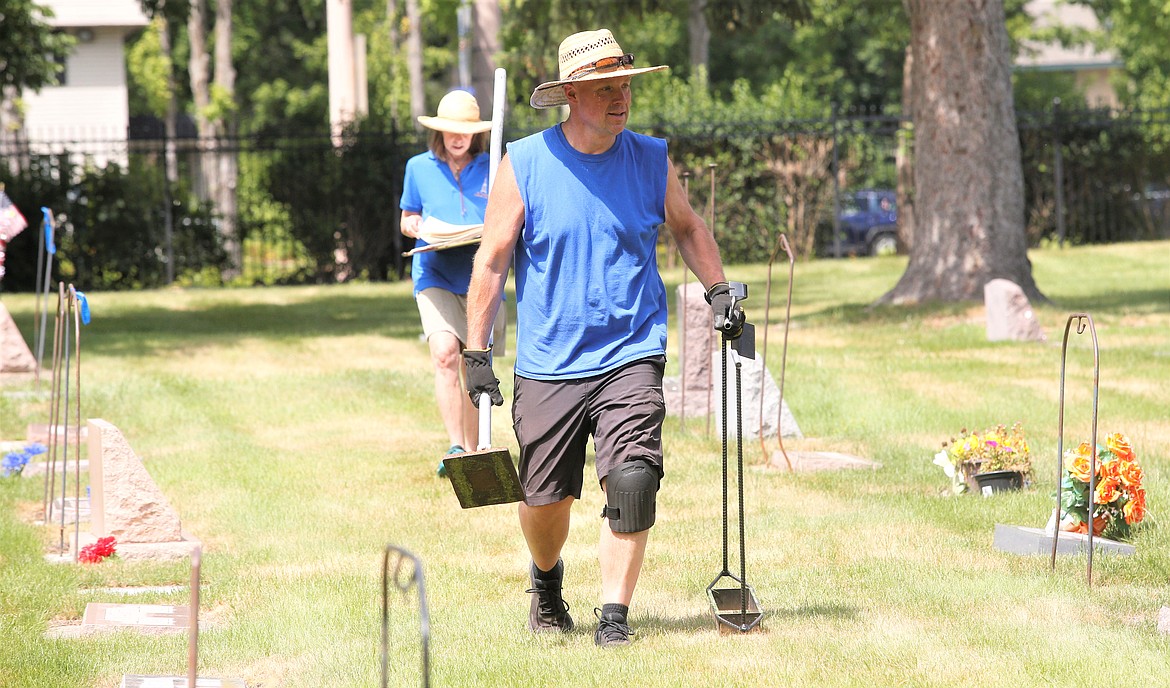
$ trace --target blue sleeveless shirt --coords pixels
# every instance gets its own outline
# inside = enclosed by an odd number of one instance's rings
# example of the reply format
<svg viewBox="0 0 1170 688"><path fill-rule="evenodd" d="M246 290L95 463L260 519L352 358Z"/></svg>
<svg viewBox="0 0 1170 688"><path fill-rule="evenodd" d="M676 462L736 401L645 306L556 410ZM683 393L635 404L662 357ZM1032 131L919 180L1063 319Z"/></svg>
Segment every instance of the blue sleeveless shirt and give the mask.
<svg viewBox="0 0 1170 688"><path fill-rule="evenodd" d="M664 223L667 174L667 142L624 130L609 150L598 155L584 154L569 146L559 125L507 145L509 155L525 208L524 225L515 252L517 304L516 373L524 377L549 380L579 378L601 374L638 359L665 354L667 323L666 291L657 269L656 249L659 226Z"/></svg>

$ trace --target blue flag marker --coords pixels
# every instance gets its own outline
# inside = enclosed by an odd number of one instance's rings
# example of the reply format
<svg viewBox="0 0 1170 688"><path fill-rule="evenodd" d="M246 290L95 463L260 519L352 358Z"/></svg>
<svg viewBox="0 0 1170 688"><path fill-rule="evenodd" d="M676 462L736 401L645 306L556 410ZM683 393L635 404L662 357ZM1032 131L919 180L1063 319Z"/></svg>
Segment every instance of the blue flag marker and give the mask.
<svg viewBox="0 0 1170 688"><path fill-rule="evenodd" d="M45 244L48 254L56 254L56 248L53 235L54 231L52 220L52 212L46 207L42 207Z"/></svg>
<svg viewBox="0 0 1170 688"><path fill-rule="evenodd" d="M88 301L84 293L80 291L75 291L76 297L79 303L81 322L86 325L90 324L91 316Z"/></svg>

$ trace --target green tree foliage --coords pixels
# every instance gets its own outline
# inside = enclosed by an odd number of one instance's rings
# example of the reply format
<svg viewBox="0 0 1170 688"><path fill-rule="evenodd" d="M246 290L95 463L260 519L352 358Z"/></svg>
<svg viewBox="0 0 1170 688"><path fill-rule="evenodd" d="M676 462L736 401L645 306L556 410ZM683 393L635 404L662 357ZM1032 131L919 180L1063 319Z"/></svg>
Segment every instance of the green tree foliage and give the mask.
<svg viewBox="0 0 1170 688"><path fill-rule="evenodd" d="M45 21L54 15L49 8L29 0L5 0L0 6L0 88L13 87L18 90L25 88L37 90L45 86L57 84L58 63L64 60L74 44L74 39L66 34L54 31Z"/></svg>
<svg viewBox="0 0 1170 688"><path fill-rule="evenodd" d="M42 207L53 208L56 221L55 242L58 248L55 276L80 288L112 290L164 286L167 256L162 179L151 161L141 156L132 156L127 168L112 162L104 168L79 168L71 162L69 152L58 155L31 156L28 166L15 176L5 179L8 193L20 199L24 210ZM198 282L207 273L215 284L226 257L219 240L209 208L180 200L193 197L187 190L179 188L173 203L175 230L172 248L177 279L182 283ZM22 232L9 246L5 287L20 291L31 291L34 287L39 241L40 213L27 217L39 230Z"/></svg>
<svg viewBox="0 0 1170 688"><path fill-rule="evenodd" d="M1166 40L1170 33L1170 0L1074 0L1093 9L1105 30L1093 38L1098 47L1113 48L1123 61L1128 83L1119 84L1123 103L1142 109L1170 108L1170 49Z"/></svg>
<svg viewBox="0 0 1170 688"><path fill-rule="evenodd" d="M162 17L155 17L148 28L129 45L127 55L129 106L132 115L157 114L161 115L166 112L170 91L168 75L173 68L172 63L161 51L160 32L165 29Z"/></svg>

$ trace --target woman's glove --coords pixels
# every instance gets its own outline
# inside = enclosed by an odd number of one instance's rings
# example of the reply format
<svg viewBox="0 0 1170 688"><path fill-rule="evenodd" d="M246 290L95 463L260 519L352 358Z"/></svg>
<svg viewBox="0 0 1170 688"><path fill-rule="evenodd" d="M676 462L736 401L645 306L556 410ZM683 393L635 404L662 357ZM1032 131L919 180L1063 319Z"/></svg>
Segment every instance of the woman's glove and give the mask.
<svg viewBox="0 0 1170 688"><path fill-rule="evenodd" d="M491 361L491 348L487 349L465 349L463 353L466 375L467 390L473 404L478 408L481 394L489 394L492 405L503 405L503 397L499 387L499 380L495 377Z"/></svg>

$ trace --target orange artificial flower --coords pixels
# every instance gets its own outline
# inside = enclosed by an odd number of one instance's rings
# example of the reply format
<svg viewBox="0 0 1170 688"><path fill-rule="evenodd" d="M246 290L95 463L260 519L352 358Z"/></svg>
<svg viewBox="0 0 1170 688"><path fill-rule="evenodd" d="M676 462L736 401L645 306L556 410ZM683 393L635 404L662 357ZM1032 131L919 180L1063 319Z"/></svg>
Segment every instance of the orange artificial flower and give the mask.
<svg viewBox="0 0 1170 688"><path fill-rule="evenodd" d="M1146 511L1144 493L1143 491L1141 500L1133 499L1126 502L1123 508L1123 513L1126 523L1132 526L1138 524L1144 519Z"/></svg>
<svg viewBox="0 0 1170 688"><path fill-rule="evenodd" d="M1118 476L1124 486L1131 487L1140 486L1143 478L1143 471L1139 464L1133 461L1122 461L1118 471Z"/></svg>
<svg viewBox="0 0 1170 688"><path fill-rule="evenodd" d="M1096 487L1095 503L1105 505L1110 504L1120 496L1120 481L1112 477L1099 481Z"/></svg>
<svg viewBox="0 0 1170 688"><path fill-rule="evenodd" d="M1117 457L1123 459L1130 461L1134 460L1135 456L1129 440L1126 436L1120 433L1114 433L1107 436L1105 444L1107 449Z"/></svg>
<svg viewBox="0 0 1170 688"><path fill-rule="evenodd" d="M1104 461L1099 461L1099 473L1101 478L1119 480L1119 469L1121 461L1110 457Z"/></svg>
<svg viewBox="0 0 1170 688"><path fill-rule="evenodd" d="M1072 477L1085 483L1089 482L1090 474L1090 458L1079 453L1074 456L1069 470Z"/></svg>

